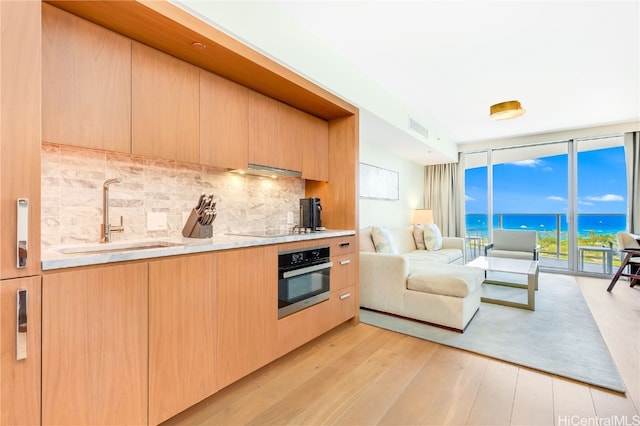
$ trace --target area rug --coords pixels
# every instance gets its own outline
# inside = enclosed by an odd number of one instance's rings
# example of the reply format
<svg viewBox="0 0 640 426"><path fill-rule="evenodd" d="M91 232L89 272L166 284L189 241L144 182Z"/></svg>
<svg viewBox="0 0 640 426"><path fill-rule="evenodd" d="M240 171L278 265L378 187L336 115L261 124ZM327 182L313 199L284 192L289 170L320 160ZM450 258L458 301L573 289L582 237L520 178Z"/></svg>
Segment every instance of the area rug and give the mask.
<svg viewBox="0 0 640 426"><path fill-rule="evenodd" d="M539 277L539 288L536 292L536 310L532 311L482 302L479 310L463 333L448 330L415 321L364 309L360 310L360 320L364 323L498 359L526 367L553 374L622 393L626 392L624 383L574 277L563 275L542 273ZM505 297L510 298L516 291L510 287L482 285L484 293L501 291L498 287L505 289ZM491 297L500 297L496 293Z"/></svg>

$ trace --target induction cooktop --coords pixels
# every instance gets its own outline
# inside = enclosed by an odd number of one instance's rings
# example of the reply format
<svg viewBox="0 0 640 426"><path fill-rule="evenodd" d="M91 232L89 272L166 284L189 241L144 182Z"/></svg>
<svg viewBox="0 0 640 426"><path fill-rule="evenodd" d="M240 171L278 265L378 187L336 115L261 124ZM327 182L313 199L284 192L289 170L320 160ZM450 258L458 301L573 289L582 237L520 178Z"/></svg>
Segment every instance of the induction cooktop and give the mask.
<svg viewBox="0 0 640 426"><path fill-rule="evenodd" d="M295 234L285 231L266 231L247 231L231 232L226 234L228 235L245 236L254 237L269 238L287 236Z"/></svg>

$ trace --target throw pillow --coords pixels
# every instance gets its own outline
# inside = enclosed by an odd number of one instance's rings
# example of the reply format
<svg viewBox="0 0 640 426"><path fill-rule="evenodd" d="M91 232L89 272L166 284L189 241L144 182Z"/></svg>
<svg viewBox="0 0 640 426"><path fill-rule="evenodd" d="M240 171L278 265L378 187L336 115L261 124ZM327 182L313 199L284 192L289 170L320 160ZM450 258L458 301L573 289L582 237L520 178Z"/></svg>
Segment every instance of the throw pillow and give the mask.
<svg viewBox="0 0 640 426"><path fill-rule="evenodd" d="M416 247L419 250L424 250L426 249L424 239L424 225L413 225L413 236L415 241Z"/></svg>
<svg viewBox="0 0 640 426"><path fill-rule="evenodd" d="M360 230L359 237L359 250L362 252L376 252L375 247L372 240L371 233L371 227L367 227Z"/></svg>
<svg viewBox="0 0 640 426"><path fill-rule="evenodd" d="M385 228L373 227L371 229L371 235L375 248L376 252L381 253L385 253L398 254L398 249L395 243L389 230Z"/></svg>
<svg viewBox="0 0 640 426"><path fill-rule="evenodd" d="M442 247L442 235L437 225L433 224L425 225L424 232L424 242L427 250L431 251L440 250Z"/></svg>

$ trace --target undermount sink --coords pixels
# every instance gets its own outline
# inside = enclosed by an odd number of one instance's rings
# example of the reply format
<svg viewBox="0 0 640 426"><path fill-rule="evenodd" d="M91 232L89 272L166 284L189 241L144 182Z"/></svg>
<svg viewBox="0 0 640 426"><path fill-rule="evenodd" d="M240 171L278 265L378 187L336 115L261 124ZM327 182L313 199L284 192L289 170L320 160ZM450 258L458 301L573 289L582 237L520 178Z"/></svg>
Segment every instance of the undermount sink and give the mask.
<svg viewBox="0 0 640 426"><path fill-rule="evenodd" d="M60 248L55 250L62 254L95 254L126 251L139 250L144 250L180 246L184 244L163 241L147 241L143 242L133 242L111 243L87 244Z"/></svg>

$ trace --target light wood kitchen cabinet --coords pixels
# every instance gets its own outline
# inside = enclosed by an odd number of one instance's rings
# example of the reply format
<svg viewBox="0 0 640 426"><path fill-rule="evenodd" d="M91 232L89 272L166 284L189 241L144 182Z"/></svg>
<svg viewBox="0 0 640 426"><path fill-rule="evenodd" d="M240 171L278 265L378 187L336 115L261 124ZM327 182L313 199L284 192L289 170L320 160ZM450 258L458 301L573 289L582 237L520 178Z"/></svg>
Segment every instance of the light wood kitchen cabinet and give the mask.
<svg viewBox="0 0 640 426"><path fill-rule="evenodd" d="M218 343L215 361L219 387L224 387L274 360L277 355L277 312L278 306L277 297L277 246L267 246L254 248L224 251L218 254L217 271L217 294L218 310L217 325Z"/></svg>
<svg viewBox="0 0 640 426"><path fill-rule="evenodd" d="M278 356L281 356L317 337L330 329L332 310L331 299L319 303L294 313L278 320Z"/></svg>
<svg viewBox="0 0 640 426"><path fill-rule="evenodd" d="M280 168L283 168L280 158L280 149L278 135L278 116L279 102L273 99L254 91L249 91L249 104L248 113L249 125L248 130L249 144L248 155L249 163Z"/></svg>
<svg viewBox="0 0 640 426"><path fill-rule="evenodd" d="M200 163L222 168L237 169L246 169L248 164L248 139L249 135L248 124L249 90L245 87L212 73L200 69Z"/></svg>
<svg viewBox="0 0 640 426"><path fill-rule="evenodd" d="M355 236L347 236L335 238L331 240L331 259L333 263L333 267L331 271L331 291L333 292L356 284L356 268L357 262L355 250Z"/></svg>
<svg viewBox="0 0 640 426"><path fill-rule="evenodd" d="M127 153L131 153L131 40L106 29L70 14L47 4L42 4L42 64L43 68L42 89L42 137L43 141Z"/></svg>
<svg viewBox="0 0 640 426"><path fill-rule="evenodd" d="M2 279L36 275L40 273L41 230L40 219L40 204L41 170L40 162L41 128L41 6L39 2L21 1L0 1L0 189L1 196L0 207L0 275ZM18 235L18 199L26 200L20 206L28 206L28 213L24 217L24 232ZM26 245L18 249L17 240L25 241ZM25 261L18 267L19 255Z"/></svg>
<svg viewBox="0 0 640 426"><path fill-rule="evenodd" d="M164 421L217 391L215 372L217 309L216 304L216 254L211 254L175 257L149 262L149 423L154 425ZM235 356L232 352L226 356Z"/></svg>
<svg viewBox="0 0 640 426"><path fill-rule="evenodd" d="M42 292L42 424L80 424L87 425L110 424L147 424L148 415L148 263L133 263L52 273L43 277Z"/></svg>
<svg viewBox="0 0 640 426"><path fill-rule="evenodd" d="M329 325L327 329L328 330L356 316L356 311L358 308L356 301L356 288L354 284L331 292L330 305Z"/></svg>
<svg viewBox="0 0 640 426"><path fill-rule="evenodd" d="M132 153L172 160L196 163L199 161L199 69L188 63L137 42L132 41Z"/></svg>
<svg viewBox="0 0 640 426"><path fill-rule="evenodd" d="M0 378L0 425L34 425L40 423L40 405L41 349L40 345L41 331L41 276L0 280ZM18 315L18 292L22 292L22 303L26 302Z"/></svg>
<svg viewBox="0 0 640 426"><path fill-rule="evenodd" d="M302 178L305 179L319 181L329 181L329 165L328 122L308 114L302 112L302 136L300 141L302 148Z"/></svg>
<svg viewBox="0 0 640 426"><path fill-rule="evenodd" d="M280 168L289 170L302 171L303 167L302 159L305 146L305 141L308 137L307 132L307 114L297 109L280 102L278 105L278 139L279 147L278 151Z"/></svg>

